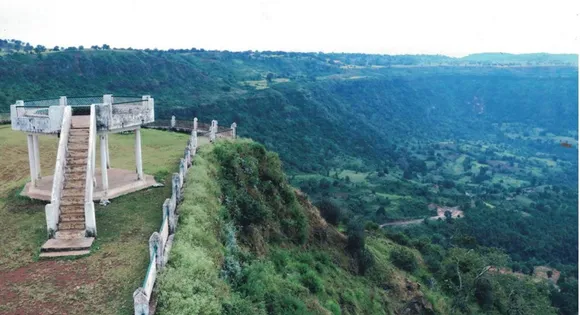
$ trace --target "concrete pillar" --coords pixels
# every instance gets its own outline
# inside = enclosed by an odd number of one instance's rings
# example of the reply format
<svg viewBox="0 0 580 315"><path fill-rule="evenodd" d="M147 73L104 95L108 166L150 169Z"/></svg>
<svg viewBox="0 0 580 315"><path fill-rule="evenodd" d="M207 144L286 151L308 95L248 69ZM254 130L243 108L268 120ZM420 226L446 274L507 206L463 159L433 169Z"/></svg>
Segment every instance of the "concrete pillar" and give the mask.
<svg viewBox="0 0 580 315"><path fill-rule="evenodd" d="M108 181L107 160L106 137L106 135L101 135L100 138L101 163L102 179L102 188L104 193L103 198L103 199L107 200L108 185Z"/></svg>
<svg viewBox="0 0 580 315"><path fill-rule="evenodd" d="M106 104L112 104L113 102L113 95L111 94L105 94L107 95L103 95L103 103Z"/></svg>
<svg viewBox="0 0 580 315"><path fill-rule="evenodd" d="M28 151L29 159L30 175L33 186L36 186L36 178L37 180L36 174L37 176L36 169L35 155L34 151L33 136L32 134L28 134L27 137Z"/></svg>
<svg viewBox="0 0 580 315"><path fill-rule="evenodd" d="M176 121L175 116L172 116L171 119L171 128L175 128Z"/></svg>
<svg viewBox="0 0 580 315"><path fill-rule="evenodd" d="M198 120L196 116L193 121L193 131L197 132L198 126Z"/></svg>
<svg viewBox="0 0 580 315"><path fill-rule="evenodd" d="M135 148L136 166L137 170L138 180L142 180L144 179L143 175L142 164L141 140L140 129L136 129L135 132Z"/></svg>
<svg viewBox="0 0 580 315"><path fill-rule="evenodd" d="M212 120L211 122L210 131L210 140L211 142L215 141L217 129L217 122L216 120Z"/></svg>
<svg viewBox="0 0 580 315"><path fill-rule="evenodd" d="M38 135L33 135L33 143L35 159L35 168L36 174L35 172L36 179L40 179L41 177L41 168L40 161L39 146L39 142Z"/></svg>
<svg viewBox="0 0 580 315"><path fill-rule="evenodd" d="M67 104L67 97L65 96L61 96L59 100L59 105L62 106L66 106Z"/></svg>
<svg viewBox="0 0 580 315"><path fill-rule="evenodd" d="M109 134L107 134L105 135L106 149L106 159L107 169L111 168L110 167L110 158L109 141Z"/></svg>
<svg viewBox="0 0 580 315"><path fill-rule="evenodd" d="M232 138L235 139L236 137L236 131L237 125L235 122L231 124L232 134Z"/></svg>

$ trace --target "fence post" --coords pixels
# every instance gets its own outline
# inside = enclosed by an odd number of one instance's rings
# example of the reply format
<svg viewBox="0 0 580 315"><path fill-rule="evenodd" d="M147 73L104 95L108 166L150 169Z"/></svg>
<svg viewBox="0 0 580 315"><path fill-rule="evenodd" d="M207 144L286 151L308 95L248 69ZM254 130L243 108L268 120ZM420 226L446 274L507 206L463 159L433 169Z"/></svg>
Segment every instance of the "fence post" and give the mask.
<svg viewBox="0 0 580 315"><path fill-rule="evenodd" d="M155 255L156 259L156 266L157 270L160 270L162 265L164 247L161 241L161 238L158 232L153 232L149 240L149 245L150 257L154 255Z"/></svg>
<svg viewBox="0 0 580 315"><path fill-rule="evenodd" d="M198 119L196 116L193 120L193 132L197 132L198 126Z"/></svg>
<svg viewBox="0 0 580 315"><path fill-rule="evenodd" d="M171 209L171 199L167 198L169 199L166 199L163 205L163 209L164 213L168 216L169 236L175 233L177 222L177 220L174 209Z"/></svg>
<svg viewBox="0 0 580 315"><path fill-rule="evenodd" d="M177 204L179 203L180 199L180 189L179 182L180 182L178 173L174 173L173 175L172 182L172 192L173 192L172 197L176 210L177 208Z"/></svg>
<svg viewBox="0 0 580 315"><path fill-rule="evenodd" d="M134 304L134 315L149 315L149 301L147 297L143 288L141 287L140 287L135 290L133 294Z"/></svg>
<svg viewBox="0 0 580 315"><path fill-rule="evenodd" d="M172 129L175 128L176 120L174 115L172 115L171 122L171 127Z"/></svg>
<svg viewBox="0 0 580 315"><path fill-rule="evenodd" d="M65 96L60 96L59 101L59 105L62 106L66 106L67 104L67 97Z"/></svg>
<svg viewBox="0 0 580 315"><path fill-rule="evenodd" d="M217 122L216 120L212 120L210 128L210 141L213 142L215 141L217 128Z"/></svg>
<svg viewBox="0 0 580 315"><path fill-rule="evenodd" d="M237 125L235 122L231 124L232 134L232 138L235 139L236 139L236 131Z"/></svg>

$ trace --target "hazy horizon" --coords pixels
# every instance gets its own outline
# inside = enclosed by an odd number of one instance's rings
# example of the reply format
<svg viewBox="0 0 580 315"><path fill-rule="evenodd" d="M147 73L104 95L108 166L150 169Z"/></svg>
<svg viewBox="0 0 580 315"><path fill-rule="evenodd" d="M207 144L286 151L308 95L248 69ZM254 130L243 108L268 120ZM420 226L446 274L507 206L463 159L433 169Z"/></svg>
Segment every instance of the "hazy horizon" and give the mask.
<svg viewBox="0 0 580 315"><path fill-rule="evenodd" d="M439 55L459 57L480 53L498 53L521 54L538 53L561 54L577 54L580 38L577 30L580 29L578 4L573 0L556 0L547 5L543 2L517 1L504 2L497 0L466 3L457 0L395 2L367 0L338 2L325 0L315 1L250 0L242 2L222 0L184 3L174 0L168 0L161 3L148 0L138 2L105 0L99 2L83 3L67 0L56 3L33 0L7 0L0 3L0 38L20 40L49 47L90 46L107 44L112 47L144 49L186 49L195 48L208 50L313 52L340 53Z"/></svg>

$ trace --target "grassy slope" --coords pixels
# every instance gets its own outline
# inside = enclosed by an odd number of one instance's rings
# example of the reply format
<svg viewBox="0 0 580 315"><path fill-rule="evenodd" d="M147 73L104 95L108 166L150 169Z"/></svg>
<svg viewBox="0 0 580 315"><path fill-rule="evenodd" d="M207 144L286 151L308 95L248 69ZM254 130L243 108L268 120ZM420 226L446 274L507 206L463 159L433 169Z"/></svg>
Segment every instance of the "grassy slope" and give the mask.
<svg viewBox="0 0 580 315"><path fill-rule="evenodd" d="M264 314L268 313L285 314L391 314L397 309L401 309L409 299L423 295L416 286L412 289L404 287L416 279L393 266L389 259L389 248L400 246L379 236L373 237L368 249L376 255L376 264L367 276L358 276L353 271L357 265L345 251L346 237L324 221L305 196L298 194L285 208L293 208L292 203L296 201L301 215L307 216L308 226L307 241L301 245L291 239L296 235L282 232L284 228L277 227L276 214L268 215L268 223L252 225L250 235L244 227L237 226L234 239L228 235L228 223L235 214L229 213L226 205L218 203L220 199L236 200L238 192L225 193L219 188L228 182L223 172L230 167L226 161L237 161L241 158L250 161L260 145L244 140L234 144L222 142L215 147L206 147L196 156L193 167L189 173L185 190L185 201L180 207L180 221L169 263L160 280L160 314ZM445 313L447 303L439 294L427 292L438 313ZM224 265L235 265L234 261L240 263L241 269L237 282L231 273L224 277ZM238 151L239 157L220 160L217 156L231 150ZM254 191L255 200L267 208L270 202L257 196ZM271 165L263 170L276 174L280 169ZM261 163L277 163L263 161L257 157L260 167L267 167ZM381 289L380 284L390 286L389 292ZM277 200L277 193L273 192L272 198ZM272 179L273 185L277 187L276 180ZM263 180L269 176L261 175Z"/></svg>
<svg viewBox="0 0 580 315"><path fill-rule="evenodd" d="M31 269L33 274L47 274L42 279L34 278L31 274L17 277L6 289L21 296L1 303L0 312L24 311L41 304L48 313L62 313L64 306L70 314L80 314L89 311L101 314L130 313L132 308L132 292L141 283L148 261L148 239L151 233L158 229L161 219L161 205L170 194L170 186L150 189L114 199L107 207L97 207L97 218L98 237L90 256L74 260L60 260L55 263L48 261L36 262L39 250L45 239L45 224L44 203L30 200L17 195L29 175L25 133L11 131L10 126L0 126L0 151L2 155L0 162L0 236L3 240L0 261L0 276L9 278L24 270ZM179 157L187 140L186 135L149 130L142 130L144 171L168 182L171 172L176 171ZM129 169L134 167L133 136L115 134L110 140L112 166ZM41 137L41 165L45 175L53 172L57 141L52 137ZM77 283L62 281L58 277L73 277L77 275Z"/></svg>

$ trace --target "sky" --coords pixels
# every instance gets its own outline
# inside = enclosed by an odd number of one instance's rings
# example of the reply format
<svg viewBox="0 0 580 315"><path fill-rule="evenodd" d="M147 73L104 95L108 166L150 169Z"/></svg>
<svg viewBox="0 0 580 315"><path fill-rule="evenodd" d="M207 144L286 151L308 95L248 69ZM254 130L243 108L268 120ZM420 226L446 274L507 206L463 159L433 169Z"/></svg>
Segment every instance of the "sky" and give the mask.
<svg viewBox="0 0 580 315"><path fill-rule="evenodd" d="M108 0L90 1L68 0L1 0L0 5L0 39L17 39L51 48L55 46L86 46L107 44L112 47L153 48L163 49L198 48L236 51L257 50L272 50L318 52L354 52L388 54L441 54L460 57L471 53L486 52L527 53L538 52L561 53L578 53L580 49L580 0L521 1L517 0L401 0L397 1L385 0L328 1L324 0L192 0L185 1L167 0Z"/></svg>

